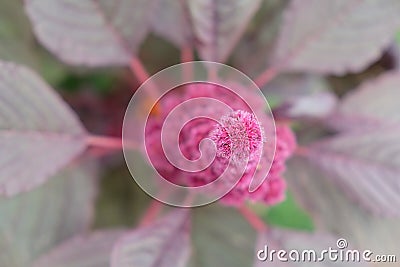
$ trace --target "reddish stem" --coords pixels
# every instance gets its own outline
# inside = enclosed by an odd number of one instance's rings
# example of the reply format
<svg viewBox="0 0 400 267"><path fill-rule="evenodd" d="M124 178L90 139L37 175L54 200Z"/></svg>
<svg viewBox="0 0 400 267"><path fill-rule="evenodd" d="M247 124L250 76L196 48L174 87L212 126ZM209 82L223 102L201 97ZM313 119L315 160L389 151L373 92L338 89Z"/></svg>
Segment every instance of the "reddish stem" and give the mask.
<svg viewBox="0 0 400 267"><path fill-rule="evenodd" d="M186 45L181 48L181 61L182 63L189 62L193 61L194 59L193 51L191 46L190 45ZM183 76L185 80L190 80L193 76L193 69L191 65L189 64L185 64L183 67Z"/></svg>
<svg viewBox="0 0 400 267"><path fill-rule="evenodd" d="M261 88L264 86L275 77L279 74L279 73L278 69L272 67L267 69L262 73L255 79L255 83Z"/></svg>
<svg viewBox="0 0 400 267"><path fill-rule="evenodd" d="M91 155L98 158L106 156L119 150L104 149L96 147L96 148L89 149L88 152Z"/></svg>
<svg viewBox="0 0 400 267"><path fill-rule="evenodd" d="M129 65L132 72L136 77L140 83L141 85L146 82L149 78L150 77L148 73L143 64L138 57L135 56L131 58L130 65ZM147 87L146 89L152 97L157 98L157 89L155 85L149 80L147 83Z"/></svg>
<svg viewBox="0 0 400 267"><path fill-rule="evenodd" d="M181 61L182 63L187 62L193 61L194 59L193 51L191 46L190 45L186 45L181 48Z"/></svg>
<svg viewBox="0 0 400 267"><path fill-rule="evenodd" d="M244 205L240 207L239 210L244 217L255 230L259 232L262 232L267 230L267 225L259 218L257 214L256 214L246 206Z"/></svg>
<svg viewBox="0 0 400 267"><path fill-rule="evenodd" d="M156 200L152 200L152 201L149 206L142 218L139 224L141 226L146 226L148 225L156 219L161 210L163 205L160 201Z"/></svg>
<svg viewBox="0 0 400 267"><path fill-rule="evenodd" d="M91 135L87 137L87 144L90 146L105 148L110 149L121 149L122 147L122 140L121 138L102 136L97 136Z"/></svg>
<svg viewBox="0 0 400 267"><path fill-rule="evenodd" d="M130 68L138 80L141 84L145 82L149 77L149 75L144 66L140 60L140 59L136 57L132 57L131 61L130 62Z"/></svg>
<svg viewBox="0 0 400 267"><path fill-rule="evenodd" d="M101 136L89 135L86 140L88 146L91 146L99 148L109 149L122 149L123 145L122 140L121 138L115 137ZM125 142L128 148L134 149L137 147L133 144L132 144Z"/></svg>

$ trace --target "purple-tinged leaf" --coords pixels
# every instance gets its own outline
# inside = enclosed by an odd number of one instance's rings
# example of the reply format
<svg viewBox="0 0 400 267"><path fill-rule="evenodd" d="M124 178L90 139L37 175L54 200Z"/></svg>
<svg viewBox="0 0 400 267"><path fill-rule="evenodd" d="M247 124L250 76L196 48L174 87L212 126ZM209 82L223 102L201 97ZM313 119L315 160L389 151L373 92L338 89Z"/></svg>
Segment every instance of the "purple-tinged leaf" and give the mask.
<svg viewBox="0 0 400 267"><path fill-rule="evenodd" d="M335 128L341 130L359 130L376 129L378 128L385 129L392 126L400 126L400 72L392 72L390 73L386 73L372 81L368 81L355 90L347 94L341 102L337 110L328 123L332 125Z"/></svg>
<svg viewBox="0 0 400 267"><path fill-rule="evenodd" d="M185 0L176 0L172 1L168 0L157 0L152 18L151 26L153 31L158 35L164 38L174 44L181 47L188 44L192 42L192 37L190 16L187 3Z"/></svg>
<svg viewBox="0 0 400 267"><path fill-rule="evenodd" d="M393 128L370 132L342 134L332 138L318 142L308 147L309 151L308 155L312 161L328 172L332 174L332 178L350 197L375 214L391 216L400 216L400 211L398 208L400 204L400 129Z"/></svg>
<svg viewBox="0 0 400 267"><path fill-rule="evenodd" d="M239 41L232 54L232 61L234 66L251 77L255 77L261 73L270 66L271 55L272 55L281 23L283 11L287 4L288 0L270 0L268 1L261 1L261 6L250 23L248 28Z"/></svg>
<svg viewBox="0 0 400 267"><path fill-rule="evenodd" d="M132 55L137 52L139 46L146 36L150 23L153 0L125 0L119 1L97 0L26 0L26 10L33 24L34 31L37 37L42 44L66 63L94 66L117 65L128 65Z"/></svg>
<svg viewBox="0 0 400 267"><path fill-rule="evenodd" d="M85 149L85 141L86 133L75 115L61 98L33 72L27 68L10 63L0 62L0 145L2 152L0 158L0 195L13 195L23 191L27 191L43 183Z"/></svg>
<svg viewBox="0 0 400 267"><path fill-rule="evenodd" d="M33 266L36 267L110 267L110 257L112 249L115 243L125 232L121 230L107 230L92 233L87 235L76 236L64 242L39 258Z"/></svg>
<svg viewBox="0 0 400 267"><path fill-rule="evenodd" d="M94 202L97 191L94 176L96 173L95 166L90 162L85 161L84 165L68 167L54 177L49 182L38 188L27 193L10 198L0 198L0 266L15 267L23 267L30 266L33 261L66 239L74 235L78 232L86 231L90 225L94 211Z"/></svg>
<svg viewBox="0 0 400 267"><path fill-rule="evenodd" d="M192 218L193 224L192 229L193 251L191 261L189 266L194 267L224 266L235 267L252 266L256 239L256 232L236 209L218 206L219 205L212 205L192 210L193 217Z"/></svg>
<svg viewBox="0 0 400 267"><path fill-rule="evenodd" d="M320 267L341 266L370 266L362 262L344 262L343 265L338 261L333 261L329 260L329 255L325 252L324 260L322 260L321 252L330 248L339 250L337 246L337 240L340 239L330 234L318 232L317 233L299 232L286 230L272 229L259 235L255 253L260 255L256 255L254 267L273 266L279 267L298 266L308 266L310 265ZM286 251L286 255L282 256L288 261L280 261L278 257L278 253L274 253L271 260L271 250L279 251L282 250ZM315 254L304 254L306 259L312 259L309 261L302 261L303 251L311 251L311 250L315 251ZM293 250L299 251L300 256L298 261L295 254L290 254L288 253ZM260 249L264 252L259 253ZM362 260L362 253L360 256ZM258 256L262 259L261 261Z"/></svg>
<svg viewBox="0 0 400 267"><path fill-rule="evenodd" d="M334 233L338 237L346 239L350 246L363 250L368 249L374 252L375 255L380 254L392 254L399 255L400 227L399 229L400 220L397 218L384 218L372 215L350 201L340 189L329 174L314 166L307 160L299 158L295 158L290 161L285 177L287 178L289 187L300 204L307 209L309 213L313 216L317 229ZM380 188L376 187L376 192L379 193ZM392 206L396 207L395 202ZM380 193L384 195L385 191Z"/></svg>
<svg viewBox="0 0 400 267"><path fill-rule="evenodd" d="M333 110L337 103L337 99L335 95L330 92L326 91L324 92L320 92L310 95L301 97L295 101L287 103L289 105L286 109L286 117L291 118L299 118L303 117L312 118L324 118L328 116Z"/></svg>
<svg viewBox="0 0 400 267"><path fill-rule="evenodd" d="M248 23L259 7L261 0L192 0L188 2L189 8L192 18L193 27L196 40L196 46L202 59L212 61L225 62L245 30Z"/></svg>
<svg viewBox="0 0 400 267"><path fill-rule="evenodd" d="M319 119L327 117L335 109L337 102L337 98L330 90L330 88L326 81L322 77L314 75L292 74L285 74L278 77L266 85L263 89L264 94L270 102L276 107L274 110L274 115L278 117L293 118L308 118Z"/></svg>
<svg viewBox="0 0 400 267"><path fill-rule="evenodd" d="M179 210L181 211L175 211L160 220L149 226L144 228L140 228L124 236L118 241L113 250L111 258L111 267L129 267L133 266L150 267L185 267L188 261L191 249L189 237L189 215L187 211Z"/></svg>
<svg viewBox="0 0 400 267"><path fill-rule="evenodd" d="M328 84L324 78L320 76L316 75L302 74L283 74L274 79L265 86L262 90L265 96L272 99L272 101L278 104L282 104L286 101L301 98L301 97L327 91L330 89Z"/></svg>
<svg viewBox="0 0 400 267"><path fill-rule="evenodd" d="M400 26L400 2L396 0L381 1L361 0L341 0L331 1L305 0L293 0L287 8L279 39L277 43L274 60L276 66L287 71L308 71L327 74L342 74L348 72L357 72L363 69L379 57L386 46L390 44L395 32Z"/></svg>

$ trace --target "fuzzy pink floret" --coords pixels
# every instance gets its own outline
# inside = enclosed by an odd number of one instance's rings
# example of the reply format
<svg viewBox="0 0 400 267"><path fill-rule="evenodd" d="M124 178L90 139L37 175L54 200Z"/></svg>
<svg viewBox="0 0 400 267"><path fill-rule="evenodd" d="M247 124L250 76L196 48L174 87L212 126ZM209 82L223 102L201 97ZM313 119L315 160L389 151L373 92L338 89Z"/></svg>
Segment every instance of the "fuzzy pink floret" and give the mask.
<svg viewBox="0 0 400 267"><path fill-rule="evenodd" d="M268 143L268 136L264 136L263 125L259 124L255 116L242 99L234 94L214 85L198 83L187 87L183 90L168 93L159 103L158 108L160 112L150 115L146 127L146 149L151 162L163 177L172 182L188 186L200 186L210 183L220 176L228 166L230 159L237 160L248 159L244 173L235 187L220 200L223 204L237 206L241 205L246 201L262 202L268 205L273 205L282 201L285 197L286 184L282 177L285 167L285 161L293 152L296 146L296 141L293 133L289 127L279 125L276 129L276 150L270 171L266 179L256 191L250 193L248 189L256 169L269 164L262 164L268 159L259 159L260 149L267 146L262 146L263 142ZM200 157L199 145L200 141L208 137L216 143L217 153L216 157L210 166L204 170L196 173L183 171L172 166L163 154L161 142L161 128L164 120L174 107L183 101L199 97L209 97L223 102L229 105L235 112L221 115L220 124L212 120L201 118L190 121L180 132L179 145L183 155L187 158L193 160ZM219 112L212 105L196 107L202 109L202 114L209 114L213 112ZM191 112L182 110L182 117ZM260 99L254 98L254 104ZM261 101L260 110L264 109Z"/></svg>
<svg viewBox="0 0 400 267"><path fill-rule="evenodd" d="M254 114L243 110L237 110L230 114L224 116L220 119L220 123L216 124L215 128L210 135L211 139L215 142L217 150L217 156L229 159L232 157L234 161L247 160L247 158L253 158L259 154L263 139L263 131Z"/></svg>

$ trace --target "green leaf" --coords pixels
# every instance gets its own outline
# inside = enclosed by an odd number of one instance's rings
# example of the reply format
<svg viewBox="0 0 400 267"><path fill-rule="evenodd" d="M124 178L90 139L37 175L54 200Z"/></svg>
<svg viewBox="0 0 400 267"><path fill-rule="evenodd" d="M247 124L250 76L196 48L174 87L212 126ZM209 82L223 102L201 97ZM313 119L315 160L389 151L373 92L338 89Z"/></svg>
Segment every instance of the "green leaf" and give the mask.
<svg viewBox="0 0 400 267"><path fill-rule="evenodd" d="M314 230L314 225L312 219L307 212L298 205L292 195L293 194L288 193L285 201L279 204L268 209L261 217L268 225L272 225L282 227L295 229L302 230L307 230L309 231Z"/></svg>

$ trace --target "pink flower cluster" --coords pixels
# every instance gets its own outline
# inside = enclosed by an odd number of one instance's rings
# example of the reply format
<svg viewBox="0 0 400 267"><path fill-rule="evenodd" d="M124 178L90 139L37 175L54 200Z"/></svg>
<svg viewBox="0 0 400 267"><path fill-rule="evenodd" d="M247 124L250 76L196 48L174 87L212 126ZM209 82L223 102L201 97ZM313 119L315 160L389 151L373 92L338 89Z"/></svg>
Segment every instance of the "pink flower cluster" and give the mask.
<svg viewBox="0 0 400 267"><path fill-rule="evenodd" d="M232 92L219 86L205 83L199 83L182 87L169 92L158 102L154 110L147 120L145 138L147 154L152 164L164 178L174 183L189 186L201 186L214 181L226 170L231 158L233 162L245 159L247 163L239 181L232 190L220 200L225 204L235 206L241 206L245 201L262 202L269 205L273 205L283 200L285 196L286 183L282 178L282 174L285 168L285 161L293 152L297 143L290 127L278 125L276 129L276 151L266 180L253 192L249 192L249 186L257 169L269 164L267 159L259 158L262 148L271 149L268 145L268 139L257 120L249 107L243 99ZM230 106L233 111L227 114L225 110L221 110L215 105L199 105L180 108L179 118L175 120L178 127L180 119L188 121L179 133L179 147L183 156L190 160L198 160L202 155L199 146L200 142L206 138L212 139L216 147L216 156L210 165L203 170L196 172L188 172L175 167L168 160L164 154L163 145L169 145L161 143L161 131L165 120L169 113L182 102L201 97L205 97L218 100ZM246 100L251 99L252 105L259 105L261 111L264 107L257 97L251 98L247 97ZM203 114L204 117L190 120L190 114ZM219 123L207 118L216 116L220 118Z"/></svg>

